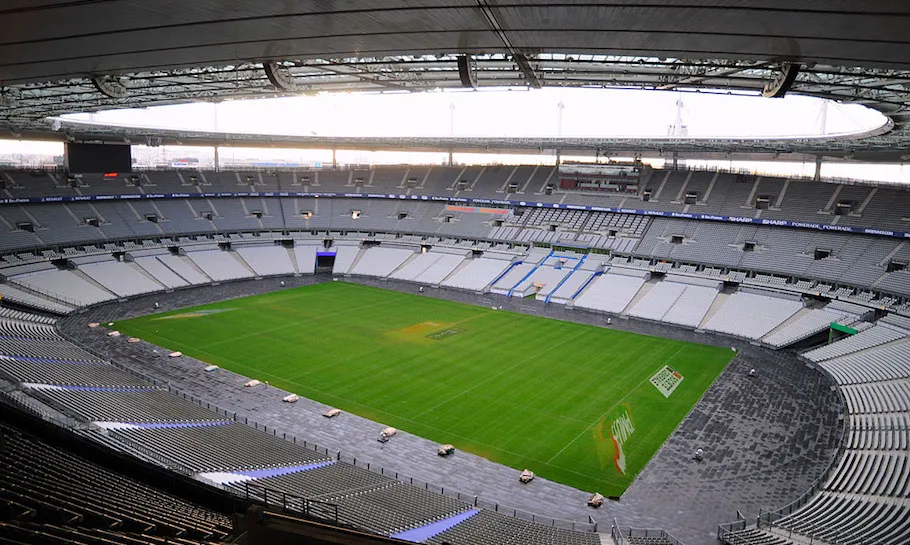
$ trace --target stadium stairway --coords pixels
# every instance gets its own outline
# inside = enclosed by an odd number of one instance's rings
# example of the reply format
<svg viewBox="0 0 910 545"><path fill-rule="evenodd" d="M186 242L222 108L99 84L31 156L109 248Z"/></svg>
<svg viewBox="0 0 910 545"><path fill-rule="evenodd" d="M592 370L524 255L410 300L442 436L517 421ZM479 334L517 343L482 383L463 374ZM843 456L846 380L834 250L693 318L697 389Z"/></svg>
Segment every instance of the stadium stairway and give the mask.
<svg viewBox="0 0 910 545"><path fill-rule="evenodd" d="M532 276L547 260L554 255L554 251L551 251L525 275L514 285L510 287L507 294L509 297L513 296L515 289L526 280Z"/></svg>
<svg viewBox="0 0 910 545"><path fill-rule="evenodd" d="M342 274L346 275L350 274L350 271L354 270L357 265L360 261L366 254L369 248L357 248L359 250L352 260L350 265Z"/></svg>
<svg viewBox="0 0 910 545"><path fill-rule="evenodd" d="M806 307L799 310L793 315L770 331L762 337L763 339L773 335L783 330L785 330L804 319L806 315L811 314L814 309ZM832 315L832 321L834 321L834 316Z"/></svg>
<svg viewBox="0 0 910 545"><path fill-rule="evenodd" d="M511 262L508 267L507 267L487 285L484 289L486 289L496 284L503 278L507 276L511 270L523 263L520 259L516 259ZM467 260L466 263L470 263Z"/></svg>
<svg viewBox="0 0 910 545"><path fill-rule="evenodd" d="M403 269L410 263L416 259L422 254L419 252L415 252L414 254L409 256L389 273L387 276L390 277Z"/></svg>
<svg viewBox="0 0 910 545"><path fill-rule="evenodd" d="M466 511L422 526L393 534L390 537L416 543L423 543L435 536L452 529L463 522L478 514L480 510L474 509L470 509Z"/></svg>
<svg viewBox="0 0 910 545"><path fill-rule="evenodd" d="M554 293L556 293L560 288L564 284L568 281L570 277L576 273L582 266L585 260L589 256L585 253L581 258L577 260L575 265L570 273L561 279L558 283L550 292L545 298L545 302L549 303Z"/></svg>
<svg viewBox="0 0 910 545"><path fill-rule="evenodd" d="M191 269L197 274L211 282L212 280L191 258L184 254L180 254L182 255L177 256L179 260Z"/></svg>
<svg viewBox="0 0 910 545"><path fill-rule="evenodd" d="M625 316L648 294L653 287L657 285L660 281L655 279L650 279L644 283L626 307L622 311L621 315Z"/></svg>
<svg viewBox="0 0 910 545"><path fill-rule="evenodd" d="M723 307L727 300L732 294L728 293L720 292L712 303L704 317L701 321L695 331L700 331L704 329L705 325L710 321L719 309Z"/></svg>
<svg viewBox="0 0 910 545"><path fill-rule="evenodd" d="M314 463L290 466L284 466L245 470L214 472L203 472L196 475L196 477L211 482L221 485L227 485L274 477L279 477L326 467L335 463L334 461L323 461Z"/></svg>
<svg viewBox="0 0 910 545"><path fill-rule="evenodd" d="M111 299L116 299L120 297L90 276L77 268L70 270L73 274L97 288L110 295Z"/></svg>
<svg viewBox="0 0 910 545"><path fill-rule="evenodd" d="M289 247L285 249L287 249L288 255L293 267L295 276L301 274L299 264L297 260L295 249L294 247Z"/></svg>
<svg viewBox="0 0 910 545"><path fill-rule="evenodd" d="M228 253L244 268L248 271L251 276L258 278L262 278L251 265L245 261L243 257L237 252L231 249Z"/></svg>
<svg viewBox="0 0 910 545"><path fill-rule="evenodd" d="M161 291L165 291L169 288L163 284L150 273L143 268L137 263L131 260L127 264L130 268L134 270L151 281L161 286Z"/></svg>
<svg viewBox="0 0 910 545"><path fill-rule="evenodd" d="M463 269L469 265L473 259L467 258L460 263L450 272L435 285L438 286L443 282L456 275Z"/></svg>
<svg viewBox="0 0 910 545"><path fill-rule="evenodd" d="M575 300L600 276L606 273L608 269L604 269L606 270L596 272L574 293L570 299L569 306Z"/></svg>

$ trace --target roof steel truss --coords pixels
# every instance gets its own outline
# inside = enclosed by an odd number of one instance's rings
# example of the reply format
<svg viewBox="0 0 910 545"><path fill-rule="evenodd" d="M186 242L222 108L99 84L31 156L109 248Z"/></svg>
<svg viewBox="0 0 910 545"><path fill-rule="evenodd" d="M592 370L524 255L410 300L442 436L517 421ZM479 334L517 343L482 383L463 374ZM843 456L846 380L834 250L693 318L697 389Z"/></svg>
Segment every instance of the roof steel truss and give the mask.
<svg viewBox="0 0 910 545"><path fill-rule="evenodd" d="M325 92L411 92L463 88L456 54L303 60L276 63L292 86L274 86L267 76L264 63L245 62L232 65L152 71L118 76L115 80L92 77L42 83L32 83L0 88L0 126L12 133L51 131L49 118L69 113L206 101L272 97ZM782 64L765 61L729 60L692 60L673 58L551 54L519 55L500 53L471 56L478 88L534 86L671 90L681 92L760 94L767 83L779 75ZM891 152L910 149L910 130L906 127L910 112L910 71L878 68L849 68L817 64L802 66L789 91L849 103L857 103L879 110L892 120L885 134L842 140L832 152L849 148L852 154ZM777 143L780 153L806 152L806 146L793 141ZM742 141L731 142L726 146L733 152L742 146ZM722 141L715 141L711 148L724 148Z"/></svg>

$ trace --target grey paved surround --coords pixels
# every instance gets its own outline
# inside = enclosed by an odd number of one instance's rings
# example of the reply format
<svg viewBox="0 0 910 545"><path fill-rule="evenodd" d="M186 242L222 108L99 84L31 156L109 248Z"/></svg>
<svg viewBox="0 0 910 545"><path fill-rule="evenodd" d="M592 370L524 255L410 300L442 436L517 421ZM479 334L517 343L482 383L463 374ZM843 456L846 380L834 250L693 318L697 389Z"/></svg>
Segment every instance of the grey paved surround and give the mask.
<svg viewBox="0 0 910 545"><path fill-rule="evenodd" d="M384 446L374 440L382 425L350 414L329 420L320 416L326 406L304 399L294 405L280 402L286 393L268 385L250 389L240 387L248 378L225 371L202 373L203 363L187 358L155 357L151 344L130 344L86 327L89 322L117 320L151 313L154 300L168 310L280 289L278 278L197 288L113 303L61 320L58 325L68 337L126 366L221 407L285 433L412 477L543 515L581 521L592 515L606 532L614 516L622 526L663 527L689 545L715 543L716 523L732 520L737 509L752 518L760 508L778 507L798 497L833 459L842 430L836 416L843 410L839 399L823 375L802 365L792 354L773 352L727 338L641 321L614 318L612 328L737 348L740 352L618 502L609 502L597 511L584 506L589 493L539 478L526 486L518 483L516 470L461 451L447 460L435 456L435 443L403 432ZM604 316L584 311L566 309L560 305L427 287L425 295L483 305L502 305L504 309L578 322L604 325ZM415 293L417 285L379 280L353 279L347 280ZM327 276L284 278L288 288L328 280ZM690 458L697 447L706 449L707 459L699 465ZM753 366L759 373L755 379L745 376Z"/></svg>

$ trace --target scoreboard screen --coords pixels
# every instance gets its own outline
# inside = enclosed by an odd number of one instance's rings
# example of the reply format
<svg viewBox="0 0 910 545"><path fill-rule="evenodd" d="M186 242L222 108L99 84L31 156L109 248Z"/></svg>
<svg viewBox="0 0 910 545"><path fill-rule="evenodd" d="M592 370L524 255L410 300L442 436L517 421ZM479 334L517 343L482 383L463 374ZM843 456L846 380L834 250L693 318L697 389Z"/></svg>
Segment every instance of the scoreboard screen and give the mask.
<svg viewBox="0 0 910 545"><path fill-rule="evenodd" d="M70 173L122 173L131 172L132 168L131 149L130 145L124 144L103 144L67 143L65 147L65 163Z"/></svg>
<svg viewBox="0 0 910 545"><path fill-rule="evenodd" d="M566 164L559 167L560 188L566 190L595 191L629 193L634 193L638 191L640 175L640 166L632 164L597 164L593 165L587 164Z"/></svg>

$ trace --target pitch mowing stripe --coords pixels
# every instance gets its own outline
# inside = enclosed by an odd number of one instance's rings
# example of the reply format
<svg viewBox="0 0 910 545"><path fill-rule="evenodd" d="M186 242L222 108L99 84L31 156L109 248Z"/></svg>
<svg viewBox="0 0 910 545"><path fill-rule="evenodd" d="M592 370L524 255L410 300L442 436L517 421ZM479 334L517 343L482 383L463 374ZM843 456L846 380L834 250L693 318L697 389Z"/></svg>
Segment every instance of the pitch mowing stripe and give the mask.
<svg viewBox="0 0 910 545"><path fill-rule="evenodd" d="M255 378L268 379L271 384L360 415L521 469L528 467L540 475L581 489L619 496L732 357L728 350L501 311L341 282L331 282L173 312L168 315L220 308L233 310L196 318L155 321L155 315L116 324L119 330ZM628 472L619 474L607 452L612 446L604 435L603 415L623 403L630 405L635 429L623 446ZM686 378L668 399L647 381L667 360Z"/></svg>
<svg viewBox="0 0 910 545"><path fill-rule="evenodd" d="M548 465L581 437L585 433L600 422L602 418L606 416L625 400L631 394L649 381L650 377L645 377L631 390L593 422L569 443L546 462ZM670 361L687 347L681 346L671 357L667 359L661 367L668 364Z"/></svg>

